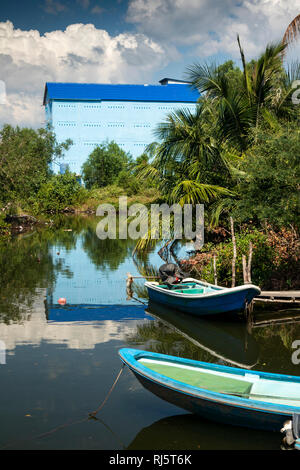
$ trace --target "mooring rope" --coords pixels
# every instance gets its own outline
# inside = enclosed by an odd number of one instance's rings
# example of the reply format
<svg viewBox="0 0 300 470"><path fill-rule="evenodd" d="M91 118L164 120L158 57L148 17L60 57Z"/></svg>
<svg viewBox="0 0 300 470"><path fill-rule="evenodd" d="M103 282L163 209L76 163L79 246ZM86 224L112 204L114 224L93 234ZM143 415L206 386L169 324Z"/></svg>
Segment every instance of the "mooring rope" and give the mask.
<svg viewBox="0 0 300 470"><path fill-rule="evenodd" d="M111 388L103 401L100 405L94 412L90 412L89 415L91 417L95 417L99 411L103 408L104 404L106 403L110 396L118 381L125 367L125 363L123 363L121 368Z"/></svg>
<svg viewBox="0 0 300 470"><path fill-rule="evenodd" d="M60 430L73 425L82 423L91 420L89 419L94 419L98 420L96 416L101 409L102 409L109 398L117 383L125 367L125 363L123 363L121 368L114 382L109 391L102 402L97 409L93 412L88 413L87 417L72 422L68 422L58 426L51 430L28 439L20 441L25 442L31 441L37 439L41 439L54 433ZM0 448L3 450L14 445L12 443ZM103 421L99 420L101 422L107 427Z"/></svg>

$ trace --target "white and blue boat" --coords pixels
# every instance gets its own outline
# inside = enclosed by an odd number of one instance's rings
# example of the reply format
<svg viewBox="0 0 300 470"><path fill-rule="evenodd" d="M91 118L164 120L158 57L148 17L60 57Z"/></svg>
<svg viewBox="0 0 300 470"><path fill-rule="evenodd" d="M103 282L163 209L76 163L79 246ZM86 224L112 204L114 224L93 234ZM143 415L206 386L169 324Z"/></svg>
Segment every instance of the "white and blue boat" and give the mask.
<svg viewBox="0 0 300 470"><path fill-rule="evenodd" d="M145 286L147 287L150 300L157 303L162 304L187 313L197 315L208 315L242 311L253 299L261 293L260 288L254 285L250 284L243 285L232 288L221 287L191 278L187 278L171 287L166 284L160 284L157 282L145 282Z"/></svg>
<svg viewBox="0 0 300 470"><path fill-rule="evenodd" d="M131 370L146 389L163 399L190 412L200 415L207 419L224 423L252 428L275 431L280 431L287 420L291 420L294 415L300 413L300 377L295 376L253 371L216 364L203 362L177 357L134 349L124 348L119 351L120 358Z"/></svg>

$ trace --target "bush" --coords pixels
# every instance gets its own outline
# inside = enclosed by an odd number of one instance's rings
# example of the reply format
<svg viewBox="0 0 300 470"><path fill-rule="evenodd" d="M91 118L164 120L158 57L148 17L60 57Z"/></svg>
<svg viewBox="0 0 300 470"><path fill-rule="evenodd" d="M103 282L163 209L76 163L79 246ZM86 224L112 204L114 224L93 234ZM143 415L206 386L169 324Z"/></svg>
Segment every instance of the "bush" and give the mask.
<svg viewBox="0 0 300 470"><path fill-rule="evenodd" d="M131 196L138 193L138 192L141 188L141 185L136 176L135 176L127 170L122 170L119 174L117 180L116 179L116 184L126 190L126 195Z"/></svg>
<svg viewBox="0 0 300 470"><path fill-rule="evenodd" d="M88 189L95 187L101 188L115 183L120 172L127 169L129 164L131 163L131 156L125 152L114 142L106 142L95 148L93 152L89 156L87 160L82 167L82 176L85 184Z"/></svg>
<svg viewBox="0 0 300 470"><path fill-rule="evenodd" d="M298 128L294 126L287 128L276 129L276 133L260 129L256 132L254 144L247 153L243 162L242 168L247 176L240 183L238 192L240 196L232 215L236 220L247 221L251 220L258 221L263 225L266 221L277 229L290 226L296 227L300 226L299 198L300 162L299 156L300 148L300 133Z"/></svg>
<svg viewBox="0 0 300 470"><path fill-rule="evenodd" d="M266 234L256 230L236 234L237 255L236 264L236 285L243 284L242 254L248 259L249 246L250 240L253 245L253 252L251 274L253 283L265 289L283 290L284 289L299 288L300 282L297 266L298 266L300 257L300 243L296 233L292 230L288 231L284 229L276 233L270 230ZM213 254L216 253L216 261L218 284L231 287L232 275L232 267L233 245L231 239L227 241L216 245L212 243L207 243L204 248L206 250L199 253L191 260L187 260L185 264L188 269L195 267L201 278L209 282L214 283L213 265Z"/></svg>
<svg viewBox="0 0 300 470"><path fill-rule="evenodd" d="M237 257L236 262L236 285L243 284L242 254L248 258L249 244L251 240L253 245L252 272L252 282L258 285L262 285L268 277L273 267L273 260L274 250L267 243L267 236L256 230L252 232L243 234L236 234ZM232 267L233 247L232 240L216 245L213 251L216 253L217 259L217 269L218 283L227 286L231 286L232 274ZM201 272L201 275L209 282L214 282L213 275L212 264L210 261ZM210 259L212 259L212 252L210 255Z"/></svg>
<svg viewBox="0 0 300 470"><path fill-rule="evenodd" d="M5 239L10 237L10 224L6 222L5 218L5 214L0 214L0 235L2 239Z"/></svg>
<svg viewBox="0 0 300 470"><path fill-rule="evenodd" d="M49 212L58 212L64 210L64 209L73 205L82 203L87 196L87 190L76 180L76 175L69 172L64 173L66 174L60 174L52 176L49 180L40 187L37 196L37 202L38 206L42 211Z"/></svg>
<svg viewBox="0 0 300 470"><path fill-rule="evenodd" d="M0 132L0 198L3 203L14 201L25 201L37 193L40 187L49 177L51 173L49 166L54 159L62 156L64 151L71 145L70 139L60 144L57 143L54 133L48 129L41 129L35 130L28 128L14 128L9 125L5 125Z"/></svg>

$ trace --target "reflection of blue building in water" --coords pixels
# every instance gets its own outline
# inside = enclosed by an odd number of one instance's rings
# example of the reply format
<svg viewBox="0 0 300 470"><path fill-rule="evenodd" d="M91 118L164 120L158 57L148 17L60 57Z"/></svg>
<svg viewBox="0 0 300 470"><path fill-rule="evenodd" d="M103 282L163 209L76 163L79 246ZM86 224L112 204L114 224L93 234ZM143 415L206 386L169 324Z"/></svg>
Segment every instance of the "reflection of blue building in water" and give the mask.
<svg viewBox="0 0 300 470"><path fill-rule="evenodd" d="M101 84L65 83L46 83L44 101L47 121L53 126L58 142L68 139L72 139L73 145L66 154L60 169L62 173L68 165L70 171L80 174L82 165L95 147L106 140L113 140L127 152L136 157L143 153L145 146L154 141L155 137L153 131L158 123L164 121L167 114L181 107L187 108L193 111L199 94L191 89L186 82L167 79L162 79L159 85L123 85ZM59 167L52 169L57 172Z"/></svg>

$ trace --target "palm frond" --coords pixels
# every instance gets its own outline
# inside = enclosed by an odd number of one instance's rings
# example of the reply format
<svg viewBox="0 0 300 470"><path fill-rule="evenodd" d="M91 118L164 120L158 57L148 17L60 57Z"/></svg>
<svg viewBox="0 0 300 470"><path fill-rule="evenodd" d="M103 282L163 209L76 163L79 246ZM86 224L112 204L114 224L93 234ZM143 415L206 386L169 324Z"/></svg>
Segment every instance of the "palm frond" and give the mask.
<svg viewBox="0 0 300 470"><path fill-rule="evenodd" d="M239 35L237 35L237 40L240 52L240 54L243 66L244 79L244 83L247 94L250 103L251 101L251 86L250 79L246 63L244 52L241 46Z"/></svg>
<svg viewBox="0 0 300 470"><path fill-rule="evenodd" d="M198 90L201 93L206 93L211 98L218 98L222 97L227 96L229 90L230 84L228 79L223 71L218 68L216 64L204 64L194 63L192 66L188 67L186 73L188 77L191 82L191 87Z"/></svg>
<svg viewBox="0 0 300 470"><path fill-rule="evenodd" d="M215 185L200 183L199 181L191 180L186 180L178 183L174 188L171 194L171 200L178 203L182 206L185 204L190 204L194 205L198 203L209 202L210 200L219 198L225 195L234 195L231 191L225 188Z"/></svg>
<svg viewBox="0 0 300 470"><path fill-rule="evenodd" d="M219 220L222 214L228 214L232 212L236 205L236 198L228 197L214 203L211 208L210 223L210 227L215 227L219 224Z"/></svg>
<svg viewBox="0 0 300 470"><path fill-rule="evenodd" d="M290 44L297 39L300 32L300 14L294 18L288 26L285 32L282 40L283 44L288 45Z"/></svg>

